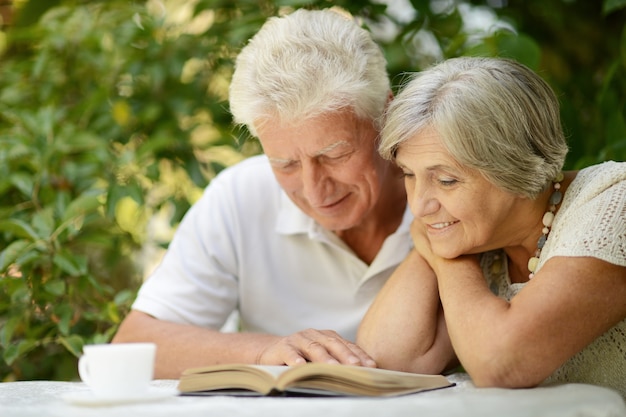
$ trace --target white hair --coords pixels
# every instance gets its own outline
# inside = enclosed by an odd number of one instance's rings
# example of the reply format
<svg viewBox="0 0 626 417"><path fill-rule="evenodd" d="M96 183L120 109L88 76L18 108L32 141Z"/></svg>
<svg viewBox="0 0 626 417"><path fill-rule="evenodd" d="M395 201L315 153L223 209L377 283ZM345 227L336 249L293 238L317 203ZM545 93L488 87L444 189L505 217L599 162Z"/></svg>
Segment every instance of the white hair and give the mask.
<svg viewBox="0 0 626 417"><path fill-rule="evenodd" d="M352 17L333 9L315 10L300 9L286 16L270 18L242 50L238 56L230 87L230 107L235 123L246 125L252 134L256 136L256 126L270 119L283 123L291 123L346 108L351 109L358 117L370 119L378 126L390 92L390 88L385 59L380 48L373 40L369 32L358 25Z"/></svg>
<svg viewBox="0 0 626 417"><path fill-rule="evenodd" d="M512 60L495 58L463 57L448 60L414 75L388 107L378 152L386 159L393 159L399 146L430 126L437 132L443 144L457 162L463 165L477 170L494 185L519 195L534 198L554 179L563 167L568 150L560 120L559 103L553 91L541 77L525 66Z"/></svg>

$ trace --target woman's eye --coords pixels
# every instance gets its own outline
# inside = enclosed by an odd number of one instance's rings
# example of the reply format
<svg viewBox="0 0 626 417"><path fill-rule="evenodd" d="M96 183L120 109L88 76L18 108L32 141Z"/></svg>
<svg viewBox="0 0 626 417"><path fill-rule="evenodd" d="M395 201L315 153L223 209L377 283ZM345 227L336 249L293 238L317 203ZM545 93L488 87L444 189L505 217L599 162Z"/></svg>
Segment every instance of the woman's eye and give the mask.
<svg viewBox="0 0 626 417"><path fill-rule="evenodd" d="M414 177L414 174L410 172L403 171L402 175L406 178L410 178Z"/></svg>

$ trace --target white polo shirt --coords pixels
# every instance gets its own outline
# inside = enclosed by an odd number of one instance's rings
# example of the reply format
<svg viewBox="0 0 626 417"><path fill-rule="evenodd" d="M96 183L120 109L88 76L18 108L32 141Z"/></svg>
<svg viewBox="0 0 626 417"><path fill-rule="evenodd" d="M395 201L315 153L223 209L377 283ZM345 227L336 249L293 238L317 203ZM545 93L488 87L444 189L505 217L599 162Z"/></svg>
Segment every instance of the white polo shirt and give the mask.
<svg viewBox="0 0 626 417"><path fill-rule="evenodd" d="M335 234L328 232L294 205L280 187L265 156L259 154L221 172L209 185L201 198L185 215L160 265L143 285L132 307L162 320L220 329L233 311L238 310L243 331L286 335L309 328L334 330L350 341L355 339L357 327L375 295L412 246L409 229L412 218L408 206L399 229L387 238L375 260L369 266L358 258Z"/></svg>

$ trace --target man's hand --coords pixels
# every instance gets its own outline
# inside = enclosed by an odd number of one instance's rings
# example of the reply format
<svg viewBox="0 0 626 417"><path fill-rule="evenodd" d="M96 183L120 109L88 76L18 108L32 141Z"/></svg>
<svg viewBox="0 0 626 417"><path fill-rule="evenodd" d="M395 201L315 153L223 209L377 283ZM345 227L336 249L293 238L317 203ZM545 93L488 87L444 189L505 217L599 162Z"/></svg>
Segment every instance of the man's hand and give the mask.
<svg viewBox="0 0 626 417"><path fill-rule="evenodd" d="M359 347L355 344L344 339L334 331L308 329L282 338L262 351L257 358L257 364L270 365L296 365L308 362L319 362L371 367L376 367L375 361Z"/></svg>

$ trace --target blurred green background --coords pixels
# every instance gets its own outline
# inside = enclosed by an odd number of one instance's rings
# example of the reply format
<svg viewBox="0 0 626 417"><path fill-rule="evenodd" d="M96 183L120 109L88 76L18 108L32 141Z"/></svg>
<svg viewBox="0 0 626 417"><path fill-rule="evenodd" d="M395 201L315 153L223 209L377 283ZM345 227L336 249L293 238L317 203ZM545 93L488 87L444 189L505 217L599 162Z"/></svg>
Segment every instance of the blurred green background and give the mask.
<svg viewBox="0 0 626 417"><path fill-rule="evenodd" d="M236 53L268 17L301 8L342 7L363 20L383 47L394 87L401 83L405 71L416 71L436 61L459 55L511 56L535 69L553 86L561 99L563 123L572 150L566 168L578 168L609 159L626 160L626 0L511 0L457 1L452 0L324 1L167 0L159 1L0 0L0 271L0 380L76 379L76 359L85 344L109 341L128 309L142 280L158 260L182 216L214 175L227 166L261 150L245 131L233 127L228 110L227 89Z"/></svg>

